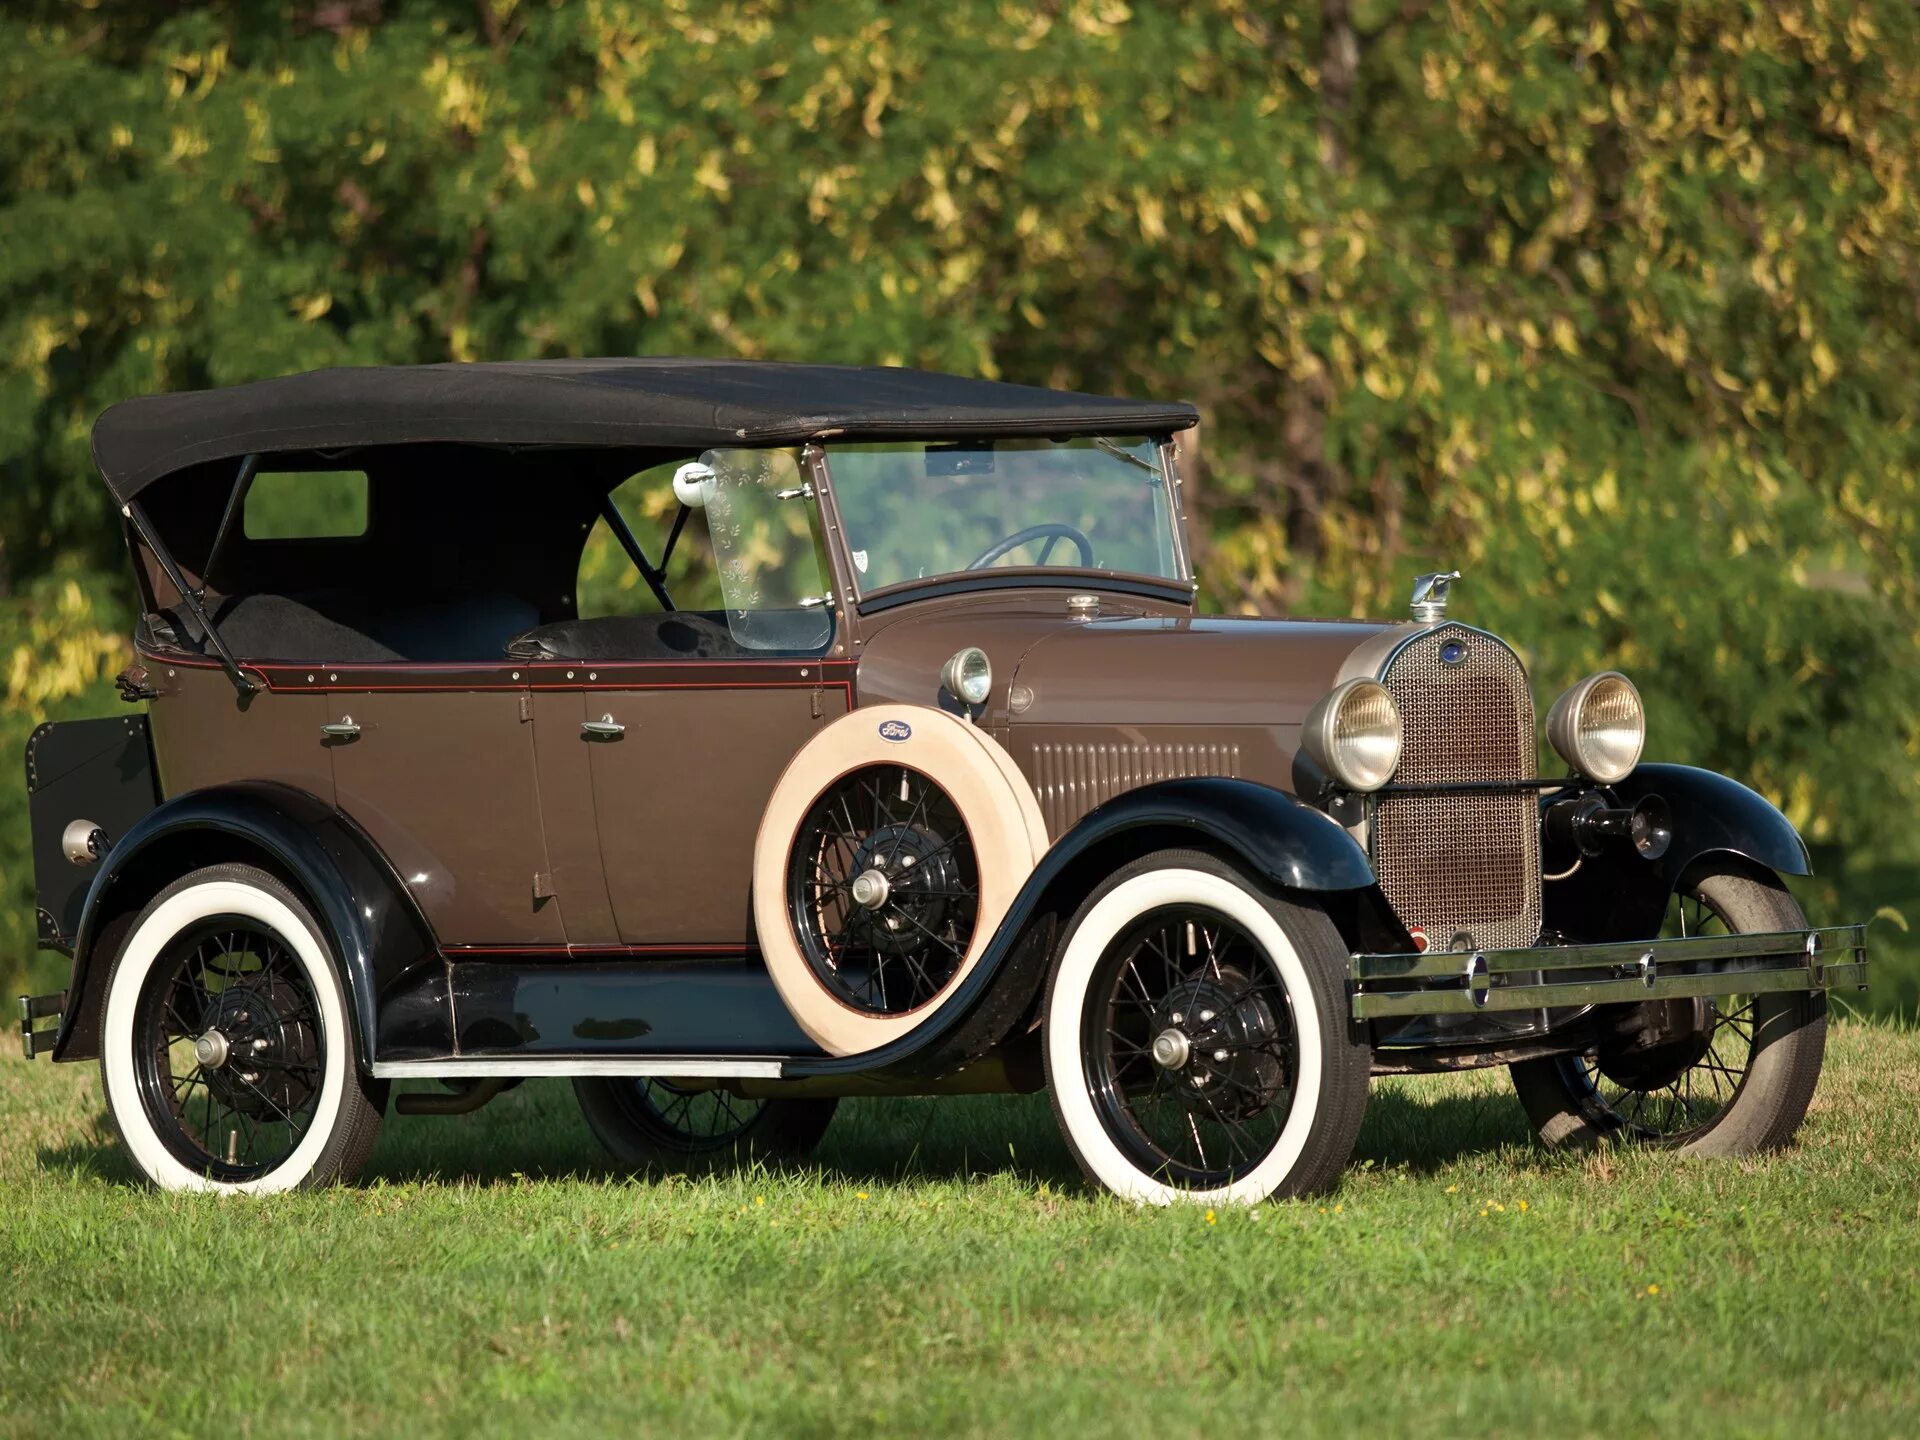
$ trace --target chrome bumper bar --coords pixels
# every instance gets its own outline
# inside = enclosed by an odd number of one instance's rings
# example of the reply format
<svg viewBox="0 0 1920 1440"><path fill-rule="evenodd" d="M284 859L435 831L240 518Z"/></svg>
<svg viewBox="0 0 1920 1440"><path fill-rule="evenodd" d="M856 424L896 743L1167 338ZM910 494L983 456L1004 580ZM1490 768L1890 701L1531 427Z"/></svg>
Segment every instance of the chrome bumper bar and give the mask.
<svg viewBox="0 0 1920 1440"><path fill-rule="evenodd" d="M52 1051L66 1004L67 991L52 995L35 996L21 995L19 999L21 1045L24 1056L28 1061ZM55 1022L52 1027L36 1028L36 1021L50 1018Z"/></svg>
<svg viewBox="0 0 1920 1440"><path fill-rule="evenodd" d="M1863 924L1810 930L1536 947L1524 949L1353 955L1349 961L1349 989L1353 1019L1540 1009L1734 993L1867 988L1867 956Z"/></svg>

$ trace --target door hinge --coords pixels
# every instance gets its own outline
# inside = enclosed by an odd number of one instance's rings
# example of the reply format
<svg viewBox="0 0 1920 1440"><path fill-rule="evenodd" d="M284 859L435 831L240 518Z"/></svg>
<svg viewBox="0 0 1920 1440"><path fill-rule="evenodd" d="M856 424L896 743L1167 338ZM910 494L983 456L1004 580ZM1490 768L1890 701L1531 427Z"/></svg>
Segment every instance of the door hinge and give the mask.
<svg viewBox="0 0 1920 1440"><path fill-rule="evenodd" d="M817 686L811 692L811 710L812 718L818 720L823 716L822 695L822 690Z"/></svg>
<svg viewBox="0 0 1920 1440"><path fill-rule="evenodd" d="M537 901L553 898L556 893L551 872L536 872L533 877L533 898Z"/></svg>
<svg viewBox="0 0 1920 1440"><path fill-rule="evenodd" d="M533 718L533 707L530 693L522 692L519 697L519 718L522 723L530 722Z"/></svg>

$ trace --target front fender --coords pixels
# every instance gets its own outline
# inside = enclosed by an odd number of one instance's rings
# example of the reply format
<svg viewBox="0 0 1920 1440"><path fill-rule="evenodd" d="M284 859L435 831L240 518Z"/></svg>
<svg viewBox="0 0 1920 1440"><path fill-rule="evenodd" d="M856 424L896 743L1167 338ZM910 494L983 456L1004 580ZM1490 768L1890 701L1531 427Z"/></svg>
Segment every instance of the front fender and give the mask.
<svg viewBox="0 0 1920 1440"><path fill-rule="evenodd" d="M1365 851L1337 821L1278 790L1244 779L1199 777L1158 782L1125 792L1089 813L1050 848L1039 870L1063 869L1069 862L1128 832L1151 828L1183 832L1227 850L1274 887L1323 893L1359 890L1372 886L1376 878Z"/></svg>
<svg viewBox="0 0 1920 1440"><path fill-rule="evenodd" d="M194 790L158 805L114 843L90 886L76 937L68 1004L53 1053L56 1060L85 1059L98 1055L98 1031L107 975L127 921L169 882L205 864L240 860L280 872L307 902L341 968L362 1065L371 1064L379 992L401 972L438 952L432 933L395 874L368 837L335 809L308 793L288 786L253 782Z"/></svg>
<svg viewBox="0 0 1920 1440"><path fill-rule="evenodd" d="M1625 780L1608 788L1618 804L1629 806L1650 795L1660 795L1672 810L1673 840L1664 856L1650 863L1624 847L1584 861L1574 877L1546 884L1545 922L1548 929L1582 941L1650 937L1659 931L1669 900L1695 866L1717 857L1738 857L1780 875L1805 876L1813 873L1807 847L1790 821L1764 797L1735 780L1704 769L1672 764L1642 764Z"/></svg>
<svg viewBox="0 0 1920 1440"><path fill-rule="evenodd" d="M1127 791L1091 811L1048 849L1017 895L979 961L960 983L955 995L922 1026L886 1046L848 1056L795 1060L784 1068L787 1076L889 1073L913 1077L948 1073L991 1050L1031 1007L1051 956L1052 927L1039 922L1070 912L1093 884L1143 850L1183 845L1225 853L1274 888L1329 894L1372 890L1376 880L1365 852L1339 824L1278 790L1243 779L1198 777L1163 781Z"/></svg>

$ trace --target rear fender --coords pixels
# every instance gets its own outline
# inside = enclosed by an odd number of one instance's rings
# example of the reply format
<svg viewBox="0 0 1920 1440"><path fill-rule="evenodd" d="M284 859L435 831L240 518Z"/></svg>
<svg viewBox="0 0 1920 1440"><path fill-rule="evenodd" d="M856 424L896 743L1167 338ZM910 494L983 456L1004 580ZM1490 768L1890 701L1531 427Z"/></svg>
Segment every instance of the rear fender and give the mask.
<svg viewBox="0 0 1920 1440"><path fill-rule="evenodd" d="M92 881L73 946L73 969L54 1059L73 1060L96 1057L107 974L132 921L161 888L203 865L230 862L252 863L282 876L308 904L339 964L356 1030L356 1052L363 1067L372 1064L379 996L402 972L438 954L434 937L397 876L365 833L326 803L290 786L251 782L187 792L154 808L114 843Z"/></svg>

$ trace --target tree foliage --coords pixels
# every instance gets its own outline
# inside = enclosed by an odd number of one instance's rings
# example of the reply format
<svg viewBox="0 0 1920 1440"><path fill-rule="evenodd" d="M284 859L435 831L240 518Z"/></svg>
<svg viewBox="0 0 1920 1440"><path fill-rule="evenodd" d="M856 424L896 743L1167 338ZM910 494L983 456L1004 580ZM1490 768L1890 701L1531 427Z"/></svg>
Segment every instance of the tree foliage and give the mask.
<svg viewBox="0 0 1920 1440"><path fill-rule="evenodd" d="M1716 4L1220 1L1161 7L1110 0L778 3L675 0L305 0L153 6L138 0L26 0L0 24L0 576L8 611L10 730L112 668L94 634L121 628L113 518L86 456L90 421L113 399L324 365L572 354L691 352L910 363L1043 383L1194 398L1206 417L1190 468L1203 523L1205 600L1232 611L1397 612L1411 571L1445 562L1467 570L1456 609L1520 645L1545 696L1592 667L1627 668L1650 698L1654 754L1725 768L1777 798L1831 860L1847 904L1914 898L1920 839L1920 273L1920 16L1896 0ZM66 644L49 682L40 646Z"/></svg>

